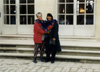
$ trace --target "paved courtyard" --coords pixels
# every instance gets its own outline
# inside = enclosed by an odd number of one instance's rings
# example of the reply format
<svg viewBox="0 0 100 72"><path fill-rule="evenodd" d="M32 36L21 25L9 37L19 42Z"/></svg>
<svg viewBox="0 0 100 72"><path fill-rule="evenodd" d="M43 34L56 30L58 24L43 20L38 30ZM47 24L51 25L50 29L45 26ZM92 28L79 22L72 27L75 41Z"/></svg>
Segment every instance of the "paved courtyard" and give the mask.
<svg viewBox="0 0 100 72"><path fill-rule="evenodd" d="M0 58L0 72L100 72L100 64L95 63L91 64L93 63L87 63L73 62L61 61L57 61L53 64L49 63L51 62L45 63L43 63L39 61L38 62L37 64L34 64L31 59L21 59L17 58L17 59L12 58L14 59L10 58L6 59L8 58L4 59L6 58Z"/></svg>

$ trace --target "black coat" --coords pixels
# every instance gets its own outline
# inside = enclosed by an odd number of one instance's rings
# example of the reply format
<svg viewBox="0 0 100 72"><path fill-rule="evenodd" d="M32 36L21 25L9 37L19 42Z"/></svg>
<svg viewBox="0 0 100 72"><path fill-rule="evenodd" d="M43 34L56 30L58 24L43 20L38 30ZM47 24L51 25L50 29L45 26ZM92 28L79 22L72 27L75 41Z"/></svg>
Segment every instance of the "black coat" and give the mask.
<svg viewBox="0 0 100 72"><path fill-rule="evenodd" d="M56 20L54 23L54 27L52 29L50 33L50 37L53 38L57 39L56 40L55 48L56 46L57 48L56 47L58 53L59 52L61 51L61 47L60 44L58 30L59 32L59 26Z"/></svg>

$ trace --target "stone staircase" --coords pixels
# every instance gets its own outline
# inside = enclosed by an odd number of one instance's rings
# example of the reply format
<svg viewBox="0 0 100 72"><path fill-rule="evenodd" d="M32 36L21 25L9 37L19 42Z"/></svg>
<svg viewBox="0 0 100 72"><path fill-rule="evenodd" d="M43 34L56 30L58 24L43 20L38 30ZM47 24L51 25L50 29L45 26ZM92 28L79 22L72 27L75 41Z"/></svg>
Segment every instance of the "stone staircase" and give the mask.
<svg viewBox="0 0 100 72"><path fill-rule="evenodd" d="M96 38L90 38L82 37L84 38L72 37L74 38L68 37L70 38L66 37L60 36L60 40L62 49L62 52L57 53L56 58L63 59L72 59L76 60L74 59L79 60L96 60L100 61L100 42L98 42L94 39ZM30 35L21 36L23 35L10 35L12 36L8 35L4 35L0 36L0 57L33 57L33 55L34 45L32 37L33 37L32 35L28 36Z"/></svg>

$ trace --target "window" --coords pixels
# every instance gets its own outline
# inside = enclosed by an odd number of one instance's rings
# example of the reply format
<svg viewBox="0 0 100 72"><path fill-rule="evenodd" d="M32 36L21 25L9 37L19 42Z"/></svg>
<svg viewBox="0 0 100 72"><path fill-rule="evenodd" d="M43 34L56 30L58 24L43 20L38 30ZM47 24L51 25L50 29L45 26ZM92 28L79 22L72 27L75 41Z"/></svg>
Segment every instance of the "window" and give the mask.
<svg viewBox="0 0 100 72"><path fill-rule="evenodd" d="M59 14L58 12L59 21L58 19L60 25L61 24L64 25L62 24L66 25L64 24L69 25L73 25L74 11L73 6L74 8L74 2L73 1L75 0L59 0L58 6L59 6L58 10Z"/></svg>
<svg viewBox="0 0 100 72"><path fill-rule="evenodd" d="M4 0L4 24L9 25L15 25L16 23L16 9L15 0Z"/></svg>
<svg viewBox="0 0 100 72"><path fill-rule="evenodd" d="M94 0L77 0L77 25L93 25L94 23Z"/></svg>
<svg viewBox="0 0 100 72"><path fill-rule="evenodd" d="M28 25L26 24L30 25L34 24L34 0L20 0L20 24L23 25Z"/></svg>
<svg viewBox="0 0 100 72"><path fill-rule="evenodd" d="M34 23L34 0L19 0L19 2L15 0L3 0L4 2L4 24L9 25L16 25L16 21L17 20L20 22L17 22L21 24L19 25L33 25ZM16 19L16 14L17 16L18 14L18 18ZM19 6L15 6L18 4L19 4ZM15 3L18 2L17 4ZM17 14L15 13L17 12Z"/></svg>
<svg viewBox="0 0 100 72"><path fill-rule="evenodd" d="M94 0L59 0L58 3L58 18L59 24L64 25L75 25L73 24L80 25L93 25L94 23ZM74 21L75 20L77 21ZM75 22L77 23L74 23Z"/></svg>

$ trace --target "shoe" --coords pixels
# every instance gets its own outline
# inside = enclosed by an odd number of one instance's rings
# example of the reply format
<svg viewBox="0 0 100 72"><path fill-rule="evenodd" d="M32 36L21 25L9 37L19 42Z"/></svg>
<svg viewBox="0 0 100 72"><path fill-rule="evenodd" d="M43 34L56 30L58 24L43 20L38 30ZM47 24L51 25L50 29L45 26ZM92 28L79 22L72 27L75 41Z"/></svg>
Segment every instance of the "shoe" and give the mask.
<svg viewBox="0 0 100 72"><path fill-rule="evenodd" d="M45 62L48 62L52 59L49 58L47 58Z"/></svg>
<svg viewBox="0 0 100 72"><path fill-rule="evenodd" d="M45 62L46 60L43 58L41 58L41 62Z"/></svg>
<svg viewBox="0 0 100 72"><path fill-rule="evenodd" d="M53 60L51 61L52 65L55 61Z"/></svg>
<svg viewBox="0 0 100 72"><path fill-rule="evenodd" d="M34 58L33 61L35 63L37 63L36 58Z"/></svg>
<svg viewBox="0 0 100 72"><path fill-rule="evenodd" d="M51 60L47 60L44 62L49 62Z"/></svg>
<svg viewBox="0 0 100 72"><path fill-rule="evenodd" d="M51 63L54 63L55 61L55 57L53 55L51 58Z"/></svg>

